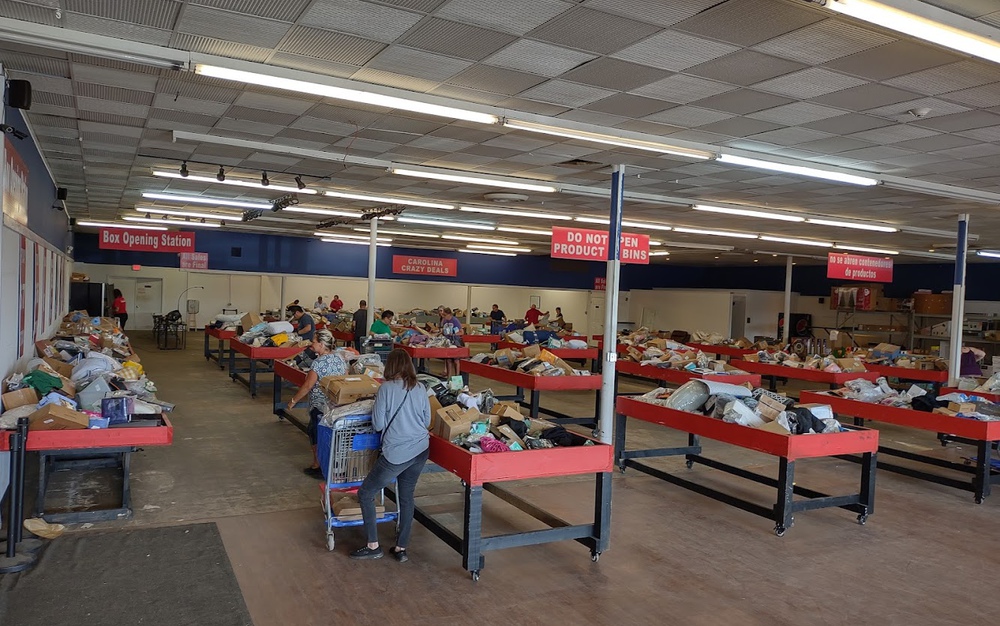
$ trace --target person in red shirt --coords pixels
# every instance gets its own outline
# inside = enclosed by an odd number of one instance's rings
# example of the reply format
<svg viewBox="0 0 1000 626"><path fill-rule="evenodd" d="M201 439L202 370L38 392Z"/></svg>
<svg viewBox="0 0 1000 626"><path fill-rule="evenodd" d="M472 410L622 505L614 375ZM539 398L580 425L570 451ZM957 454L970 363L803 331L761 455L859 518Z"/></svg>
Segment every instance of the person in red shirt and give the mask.
<svg viewBox="0 0 1000 626"><path fill-rule="evenodd" d="M339 312L343 308L344 304L340 299L338 295L334 295L329 305L330 310L335 313Z"/></svg>
<svg viewBox="0 0 1000 626"><path fill-rule="evenodd" d="M112 308L113 315L118 320L121 330L124 331L128 318L127 305L122 293L119 289L114 289L113 293L114 297Z"/></svg>
<svg viewBox="0 0 1000 626"><path fill-rule="evenodd" d="M550 314L547 312L543 313L538 309L536 305L532 304L529 309L525 314L524 318L527 323L532 325L537 324L541 317Z"/></svg>

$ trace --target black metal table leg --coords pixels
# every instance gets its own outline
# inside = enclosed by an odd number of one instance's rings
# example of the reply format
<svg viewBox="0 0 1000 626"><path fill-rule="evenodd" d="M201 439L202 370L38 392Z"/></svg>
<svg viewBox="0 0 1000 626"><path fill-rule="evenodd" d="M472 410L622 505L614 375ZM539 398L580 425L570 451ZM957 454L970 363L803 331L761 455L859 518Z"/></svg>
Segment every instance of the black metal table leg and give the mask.
<svg viewBox="0 0 1000 626"><path fill-rule="evenodd" d="M791 527L793 522L792 509L794 490L794 461L790 461L785 457L780 457L779 469L777 501L775 508L775 534L780 537Z"/></svg>
<svg viewBox="0 0 1000 626"><path fill-rule="evenodd" d="M272 388L273 413L279 417L279 419L283 419L282 394L282 388L284 383L283 379L279 377L277 373L275 373Z"/></svg>
<svg viewBox="0 0 1000 626"><path fill-rule="evenodd" d="M21 542L21 534L23 526L23 499L25 475L25 449L27 438L27 418L20 418L18 422L18 430L9 435L10 453L10 479L8 504L7 535L3 554L0 558L0 574L24 571L35 565L38 559L38 551L41 547L41 542L35 539L27 540L32 543L31 550L27 549L26 542Z"/></svg>
<svg viewBox="0 0 1000 626"><path fill-rule="evenodd" d="M864 524L868 516L874 512L874 504L875 486L877 462L877 453L868 452L863 455L862 466L860 491L859 496L860 503L864 508L864 512L859 514L857 519L860 524Z"/></svg>
<svg viewBox="0 0 1000 626"><path fill-rule="evenodd" d="M232 380L236 382L237 376L235 369L236 369L235 362L235 350L230 343L229 354L229 374Z"/></svg>
<svg viewBox="0 0 1000 626"><path fill-rule="evenodd" d="M769 376L769 390L776 393L778 391L777 386L777 377L772 375L773 376Z"/></svg>
<svg viewBox="0 0 1000 626"><path fill-rule="evenodd" d="M531 389L530 411L530 415L531 419L538 419L540 408L540 392L535 389Z"/></svg>
<svg viewBox="0 0 1000 626"><path fill-rule="evenodd" d="M463 547L463 567L472 574L473 580L478 580L480 571L484 566L485 560L481 550L482 545L482 506L483 486L465 485L465 506Z"/></svg>
<svg viewBox="0 0 1000 626"><path fill-rule="evenodd" d="M594 528L595 546L592 552L592 561L597 562L601 554L606 551L610 543L611 523L611 496L612 482L611 473L605 472L596 474L595 507L595 523Z"/></svg>
<svg viewBox="0 0 1000 626"><path fill-rule="evenodd" d="M249 380L249 387L252 399L256 397L257 387L257 360L253 358L250 359Z"/></svg>
<svg viewBox="0 0 1000 626"><path fill-rule="evenodd" d="M974 480L975 500L976 504L981 504L991 492L991 456L992 442L986 441L977 441L977 460L976 471Z"/></svg>
<svg viewBox="0 0 1000 626"><path fill-rule="evenodd" d="M211 353L210 346L210 336L206 330L204 333L204 355L206 360L210 360Z"/></svg>
<svg viewBox="0 0 1000 626"><path fill-rule="evenodd" d="M39 451L39 468L38 489L35 507L35 516L40 517L44 511L44 503L49 475L49 461L48 454L44 451Z"/></svg>
<svg viewBox="0 0 1000 626"><path fill-rule="evenodd" d="M624 455L626 438L626 430L627 416L616 412L615 421L614 444L614 459L618 466L620 471L624 473L626 467Z"/></svg>

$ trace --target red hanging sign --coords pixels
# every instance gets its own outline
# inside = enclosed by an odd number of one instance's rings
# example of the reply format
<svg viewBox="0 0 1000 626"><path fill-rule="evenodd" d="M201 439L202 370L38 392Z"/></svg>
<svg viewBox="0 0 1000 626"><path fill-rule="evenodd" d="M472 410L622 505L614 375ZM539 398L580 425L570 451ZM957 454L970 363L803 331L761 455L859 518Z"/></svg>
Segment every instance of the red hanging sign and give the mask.
<svg viewBox="0 0 1000 626"><path fill-rule="evenodd" d="M556 258L597 261L608 261L608 232L592 230L560 227L552 227L551 257ZM641 264L649 264L649 235L624 233L621 236L620 256L622 263Z"/></svg>
<svg viewBox="0 0 1000 626"><path fill-rule="evenodd" d="M180 260L180 269L208 269L208 253L202 252L183 252L179 254Z"/></svg>
<svg viewBox="0 0 1000 626"><path fill-rule="evenodd" d="M195 242L195 232L171 232L151 231L139 227L134 229L130 228L104 228L100 229L99 249L156 252L177 253L184 252L194 252Z"/></svg>
<svg viewBox="0 0 1000 626"><path fill-rule="evenodd" d="M594 290L599 291L606 291L606 277L594 277Z"/></svg>
<svg viewBox="0 0 1000 626"><path fill-rule="evenodd" d="M432 257L419 257L403 255L393 255L393 274L399 274L448 277L457 277L457 259Z"/></svg>
<svg viewBox="0 0 1000 626"><path fill-rule="evenodd" d="M852 254L830 252L828 258L827 278L868 282L874 282L891 283L893 278L893 259L889 258L865 256Z"/></svg>

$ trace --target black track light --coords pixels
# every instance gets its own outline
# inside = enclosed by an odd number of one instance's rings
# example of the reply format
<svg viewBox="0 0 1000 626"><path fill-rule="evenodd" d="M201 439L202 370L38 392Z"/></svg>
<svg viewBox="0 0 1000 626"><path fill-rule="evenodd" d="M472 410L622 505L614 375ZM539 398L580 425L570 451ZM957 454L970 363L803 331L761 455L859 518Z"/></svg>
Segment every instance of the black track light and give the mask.
<svg viewBox="0 0 1000 626"><path fill-rule="evenodd" d="M220 166L216 177L218 181L222 182L226 180L226 176L225 171L223 166Z"/></svg>
<svg viewBox="0 0 1000 626"><path fill-rule="evenodd" d="M302 181L302 179L300 175L294 176L294 180L297 186L297 188L301 190L306 188L306 184Z"/></svg>
<svg viewBox="0 0 1000 626"><path fill-rule="evenodd" d="M181 176L181 177L185 177L185 178L189 176L189 171L187 165L187 161L183 161L179 172Z"/></svg>
<svg viewBox="0 0 1000 626"><path fill-rule="evenodd" d="M270 182L268 178L267 173L268 172L264 171L262 173L261 181L261 185L267 187L265 186L269 186Z"/></svg>

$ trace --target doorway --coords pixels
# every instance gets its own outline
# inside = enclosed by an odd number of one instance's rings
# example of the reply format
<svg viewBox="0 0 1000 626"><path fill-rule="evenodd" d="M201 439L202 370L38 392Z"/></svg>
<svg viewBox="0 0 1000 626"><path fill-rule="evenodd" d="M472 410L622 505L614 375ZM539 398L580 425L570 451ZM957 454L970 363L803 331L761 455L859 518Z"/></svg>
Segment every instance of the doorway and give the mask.
<svg viewBox="0 0 1000 626"><path fill-rule="evenodd" d="M127 325L127 330L151 330L153 326L153 315L163 313L163 295L162 279L153 279L114 277L110 277L109 281L114 283L115 288L120 290L125 299L129 318Z"/></svg>
<svg viewBox="0 0 1000 626"><path fill-rule="evenodd" d="M603 335L604 331L604 315L605 295L605 291L590 291L587 314L587 327L588 336Z"/></svg>
<svg viewBox="0 0 1000 626"><path fill-rule="evenodd" d="M740 338L745 337L747 318L746 314L747 304L746 296L740 295L731 295L731 307L730 338L735 340Z"/></svg>

